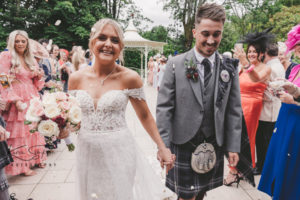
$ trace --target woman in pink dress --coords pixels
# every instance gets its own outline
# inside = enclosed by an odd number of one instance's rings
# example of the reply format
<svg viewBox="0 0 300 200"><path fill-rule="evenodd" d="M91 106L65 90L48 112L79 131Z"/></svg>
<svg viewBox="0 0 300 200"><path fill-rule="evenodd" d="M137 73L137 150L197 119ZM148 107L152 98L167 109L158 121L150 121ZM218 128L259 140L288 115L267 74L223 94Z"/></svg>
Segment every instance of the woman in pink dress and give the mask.
<svg viewBox="0 0 300 200"><path fill-rule="evenodd" d="M150 57L148 64L148 83L151 87L153 84L153 70L154 64L153 57Z"/></svg>
<svg viewBox="0 0 300 200"><path fill-rule="evenodd" d="M24 124L26 112L31 99L35 97L39 97L38 91L43 88L44 82L42 79L43 73L39 68L32 54L32 50L30 45L28 36L25 31L17 30L10 33L8 43L8 51L0 53L0 73L9 76L11 79L11 84L9 88L1 88L1 97L11 104L7 111L2 114L7 124L6 130L10 132L10 136L7 141L9 147L11 145L11 152L14 160L15 161L6 167L6 173L12 175L23 174L27 176L33 175L36 173L30 167L37 165L40 167L46 166L42 162L47 159L44 146L45 142L44 138L38 132L30 133L30 127Z"/></svg>

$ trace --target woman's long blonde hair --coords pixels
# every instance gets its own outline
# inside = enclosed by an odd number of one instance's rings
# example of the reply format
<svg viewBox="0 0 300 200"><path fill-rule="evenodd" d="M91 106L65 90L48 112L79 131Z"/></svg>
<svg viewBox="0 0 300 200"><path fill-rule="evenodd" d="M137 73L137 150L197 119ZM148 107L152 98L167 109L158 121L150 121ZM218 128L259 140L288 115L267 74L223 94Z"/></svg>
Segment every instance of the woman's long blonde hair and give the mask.
<svg viewBox="0 0 300 200"><path fill-rule="evenodd" d="M107 18L103 18L95 23L92 28L91 30L89 42L89 46L90 52L93 52L92 49L93 42L99 35L102 31L105 25L112 25L116 31L120 41L120 45L121 51L119 56L119 60L120 60L122 64L124 60L123 58L124 40L123 30L122 29L118 23L114 20Z"/></svg>
<svg viewBox="0 0 300 200"><path fill-rule="evenodd" d="M22 30L15 30L9 34L8 43L7 47L12 57L11 61L12 63L11 71L15 73L18 68L19 68L21 64L20 61L19 56L15 49L15 39L17 35L20 35L26 38L27 42L27 46L24 52L24 60L25 62L28 66L30 70L34 70L35 61L34 58L32 51L31 45L27 32L26 32Z"/></svg>
<svg viewBox="0 0 300 200"><path fill-rule="evenodd" d="M73 49L71 53L72 53L72 64L74 65L75 71L78 71L79 69L80 64L86 63L85 62L85 55L84 57L85 52L82 48L81 46L78 46L74 48Z"/></svg>

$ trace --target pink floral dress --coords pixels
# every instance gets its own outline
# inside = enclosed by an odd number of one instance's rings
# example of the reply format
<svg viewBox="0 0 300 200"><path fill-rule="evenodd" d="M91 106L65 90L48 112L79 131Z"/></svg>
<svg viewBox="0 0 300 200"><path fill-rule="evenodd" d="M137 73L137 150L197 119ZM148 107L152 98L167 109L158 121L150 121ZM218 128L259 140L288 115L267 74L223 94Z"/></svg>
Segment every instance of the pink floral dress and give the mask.
<svg viewBox="0 0 300 200"><path fill-rule="evenodd" d="M9 110L3 113L3 116L7 124L6 130L10 132L10 136L7 141L8 144L11 148L11 152L14 160L15 161L6 167L6 173L12 175L16 175L27 172L31 166L38 164L47 159L44 145L45 145L44 137L37 132L31 134L29 126L24 124L26 112L31 99L39 96L38 91L42 89L45 81L39 80L33 76L32 72L21 66L15 75L17 80L13 82L11 87L4 89L0 84L1 97L10 103ZM9 74L11 66L11 56L10 52L2 52L0 55L0 74ZM27 108L22 111L18 111L14 103L19 100L27 104Z"/></svg>

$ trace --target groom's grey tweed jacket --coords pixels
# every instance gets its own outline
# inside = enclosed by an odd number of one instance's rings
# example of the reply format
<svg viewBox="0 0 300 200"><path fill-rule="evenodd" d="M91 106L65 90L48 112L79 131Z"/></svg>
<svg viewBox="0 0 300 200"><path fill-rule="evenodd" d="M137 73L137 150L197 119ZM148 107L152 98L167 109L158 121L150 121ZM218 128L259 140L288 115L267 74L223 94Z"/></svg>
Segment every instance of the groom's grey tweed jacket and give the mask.
<svg viewBox="0 0 300 200"><path fill-rule="evenodd" d="M168 61L164 75L158 95L157 101L156 118L158 129L166 145L169 146L171 142L175 144L184 144L193 138L198 132L203 121L204 112L203 95L203 90L199 82L194 82L186 77L186 63L192 59L195 64L196 60L193 49L191 50L183 54L176 56ZM230 152L240 152L242 121L242 114L240 93L239 78L237 63L233 60L228 58L222 58L216 51L216 60L214 68L216 72L214 91L214 109L212 110L214 117L214 125L216 140L218 145L224 147L224 150ZM222 72L226 71L230 73L230 78L228 82L222 80Z"/></svg>

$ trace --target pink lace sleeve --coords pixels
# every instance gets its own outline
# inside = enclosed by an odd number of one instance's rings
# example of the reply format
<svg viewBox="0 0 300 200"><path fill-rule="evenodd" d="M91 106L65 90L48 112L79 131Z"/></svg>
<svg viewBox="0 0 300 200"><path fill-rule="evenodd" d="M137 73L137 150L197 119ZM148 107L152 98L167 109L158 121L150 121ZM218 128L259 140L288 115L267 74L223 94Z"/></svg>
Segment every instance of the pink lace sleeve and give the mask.
<svg viewBox="0 0 300 200"><path fill-rule="evenodd" d="M9 75L9 71L11 66L11 56L10 52L6 51L7 52L2 52L0 55L0 74L2 74ZM16 94L13 89L12 87L6 89L1 86L3 85L0 85L0 90L2 99L3 99L8 102L14 102L20 100L22 100L22 98L17 95Z"/></svg>

